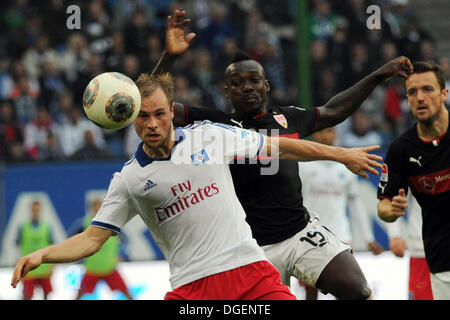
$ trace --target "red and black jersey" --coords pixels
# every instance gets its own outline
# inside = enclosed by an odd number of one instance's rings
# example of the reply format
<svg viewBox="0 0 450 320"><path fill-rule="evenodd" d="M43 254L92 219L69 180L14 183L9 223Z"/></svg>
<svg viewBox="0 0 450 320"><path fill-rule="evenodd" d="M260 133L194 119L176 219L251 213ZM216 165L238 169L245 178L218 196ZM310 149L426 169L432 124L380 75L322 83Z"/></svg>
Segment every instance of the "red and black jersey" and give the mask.
<svg viewBox="0 0 450 320"><path fill-rule="evenodd" d="M431 272L436 273L450 270L450 136L449 129L443 136L431 141L423 141L418 137L417 124L393 141L387 152L378 188L378 199L387 198L391 199L399 193L400 187L407 191L408 185L421 207L423 220L422 235L424 243L425 253Z"/></svg>
<svg viewBox="0 0 450 320"><path fill-rule="evenodd" d="M275 168L269 163L260 159L260 161L242 160L230 165L233 180L236 193L246 213L247 221L251 227L253 235L259 245L266 245L280 242L292 236L305 227L309 219L308 211L304 206L301 192L302 186L299 174L297 161L279 160L279 166L275 174L267 175L262 173L262 168L266 169L265 174ZM303 109L296 107L274 107L268 111L252 118L239 121L235 120L233 116L215 109L186 106L186 122L191 123L197 121L208 120L242 127L248 129L254 129L263 134L270 136L280 136L299 139L309 136L313 131L319 115L318 108Z"/></svg>

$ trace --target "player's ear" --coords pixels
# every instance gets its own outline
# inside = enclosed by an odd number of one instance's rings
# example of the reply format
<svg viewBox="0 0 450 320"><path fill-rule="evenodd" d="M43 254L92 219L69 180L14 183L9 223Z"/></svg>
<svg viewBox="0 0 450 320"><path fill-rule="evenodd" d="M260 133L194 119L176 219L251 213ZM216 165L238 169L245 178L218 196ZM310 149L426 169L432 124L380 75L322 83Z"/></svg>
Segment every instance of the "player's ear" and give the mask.
<svg viewBox="0 0 450 320"><path fill-rule="evenodd" d="M269 93L270 91L270 85L268 80L266 80L268 79L264 80L264 85L266 89L266 92Z"/></svg>
<svg viewBox="0 0 450 320"><path fill-rule="evenodd" d="M443 101L446 101L448 97L449 92L448 88L444 89L443 88L442 93Z"/></svg>
<svg viewBox="0 0 450 320"><path fill-rule="evenodd" d="M175 103L173 101L170 108L171 118L172 121L174 118L174 107Z"/></svg>
<svg viewBox="0 0 450 320"><path fill-rule="evenodd" d="M229 89L227 85L224 86L225 96L228 100L230 97Z"/></svg>

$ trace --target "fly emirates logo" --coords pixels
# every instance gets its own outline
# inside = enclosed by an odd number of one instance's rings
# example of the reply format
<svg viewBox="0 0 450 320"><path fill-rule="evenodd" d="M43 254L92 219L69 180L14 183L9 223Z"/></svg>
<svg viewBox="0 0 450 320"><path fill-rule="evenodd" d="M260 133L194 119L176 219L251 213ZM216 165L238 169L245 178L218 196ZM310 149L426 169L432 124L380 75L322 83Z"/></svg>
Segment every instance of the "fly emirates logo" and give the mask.
<svg viewBox="0 0 450 320"><path fill-rule="evenodd" d="M204 187L193 190L190 180L186 180L188 181L173 185L170 189L175 199L170 205L164 207L154 208L159 222L161 222L172 217L181 213L185 210L201 202L202 201L215 196L215 195L219 194L220 191L216 183L213 183Z"/></svg>

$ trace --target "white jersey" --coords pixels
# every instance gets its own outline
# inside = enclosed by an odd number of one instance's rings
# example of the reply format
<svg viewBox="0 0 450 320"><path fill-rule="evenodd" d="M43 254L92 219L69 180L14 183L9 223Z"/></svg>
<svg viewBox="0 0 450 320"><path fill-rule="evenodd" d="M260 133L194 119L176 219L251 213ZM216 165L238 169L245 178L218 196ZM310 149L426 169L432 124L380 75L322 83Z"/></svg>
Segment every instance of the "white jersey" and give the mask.
<svg viewBox="0 0 450 320"><path fill-rule="evenodd" d="M118 232L136 214L140 215L169 263L171 288L175 288L207 276L266 259L263 251L252 237L251 229L245 220L245 213L236 196L228 164L232 162L235 156L251 158L257 156L265 142L265 137L257 132L205 121L200 124L175 129L175 137L176 143L169 158L165 159L151 159L142 149L142 143L138 148L137 152L123 167L120 173L115 173L102 206L91 224Z"/></svg>
<svg viewBox="0 0 450 320"><path fill-rule="evenodd" d="M374 236L371 227L371 222L363 205L359 197L358 180L357 176L349 171L343 164L330 161L314 161L310 162L299 162L299 172L302 182L302 193L305 207L319 216L321 224L328 228L341 240L348 243L352 241L351 225L347 213L347 207L355 228L362 228L361 233L364 234L366 242L370 242L374 241Z"/></svg>
<svg viewBox="0 0 450 320"><path fill-rule="evenodd" d="M409 190L407 197L408 201L407 215L407 219L401 218L395 223L386 223L387 232L390 239L396 237L400 237L405 238L407 245L407 249L409 252L411 257L425 257L423 241L422 234L422 217L420 205L418 204L411 191Z"/></svg>

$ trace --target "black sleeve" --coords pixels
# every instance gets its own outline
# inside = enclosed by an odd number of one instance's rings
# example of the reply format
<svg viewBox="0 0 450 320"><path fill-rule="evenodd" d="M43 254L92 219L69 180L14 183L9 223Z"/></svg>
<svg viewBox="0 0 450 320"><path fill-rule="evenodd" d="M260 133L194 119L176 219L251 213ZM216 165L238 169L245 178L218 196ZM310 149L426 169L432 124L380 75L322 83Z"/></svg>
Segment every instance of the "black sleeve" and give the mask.
<svg viewBox="0 0 450 320"><path fill-rule="evenodd" d="M319 109L315 107L313 108L303 108L292 106L287 107L279 107L280 111L288 117L288 122L294 122L300 137L302 139L307 137L315 132L315 128L320 115Z"/></svg>
<svg viewBox="0 0 450 320"><path fill-rule="evenodd" d="M224 123L230 117L225 113L214 108L204 107L196 107L185 104L185 109L186 123L191 124L197 121L201 121L208 120L213 122Z"/></svg>
<svg viewBox="0 0 450 320"><path fill-rule="evenodd" d="M404 165L403 156L403 152L401 146L400 140L394 140L390 146L386 154L378 186L377 195L378 199L386 198L391 199L399 193L399 189L403 188L407 194L408 190L408 185L406 176L403 169Z"/></svg>

